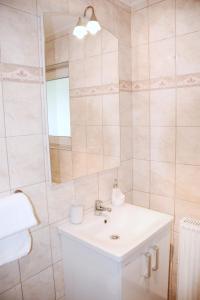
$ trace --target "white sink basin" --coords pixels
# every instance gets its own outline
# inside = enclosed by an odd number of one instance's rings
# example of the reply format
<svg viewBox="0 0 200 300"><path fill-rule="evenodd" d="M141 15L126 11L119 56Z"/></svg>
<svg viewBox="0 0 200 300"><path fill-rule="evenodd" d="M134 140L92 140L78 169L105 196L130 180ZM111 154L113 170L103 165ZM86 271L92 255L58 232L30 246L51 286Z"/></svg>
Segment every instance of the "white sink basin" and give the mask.
<svg viewBox="0 0 200 300"><path fill-rule="evenodd" d="M120 207L112 207L112 213L107 213L108 217L108 222L104 224L105 217L101 216L96 216L92 213L87 215L83 223L79 225L75 225L68 223L63 224L58 227L60 232L68 237L86 245L107 256L115 260L120 261L124 260L127 256L132 255L135 250L160 230L167 226L171 223L173 218L171 216L151 210L128 204L125 204ZM111 239L111 235L117 235L119 239Z"/></svg>

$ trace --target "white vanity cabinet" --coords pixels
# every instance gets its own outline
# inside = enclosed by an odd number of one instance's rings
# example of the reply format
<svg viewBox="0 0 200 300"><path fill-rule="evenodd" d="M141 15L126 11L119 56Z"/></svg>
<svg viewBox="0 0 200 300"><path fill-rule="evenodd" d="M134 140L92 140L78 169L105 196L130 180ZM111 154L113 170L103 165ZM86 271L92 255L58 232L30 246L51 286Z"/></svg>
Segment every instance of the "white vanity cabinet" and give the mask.
<svg viewBox="0 0 200 300"><path fill-rule="evenodd" d="M59 230L61 237L64 266L65 290L66 300L167 300L168 292L169 257L170 253L170 234L172 217L149 210L132 206L127 204L121 211L113 213L109 224L104 224L102 217L93 216L80 225L75 225L67 224L59 226ZM112 233L119 234L120 239L112 240Z"/></svg>

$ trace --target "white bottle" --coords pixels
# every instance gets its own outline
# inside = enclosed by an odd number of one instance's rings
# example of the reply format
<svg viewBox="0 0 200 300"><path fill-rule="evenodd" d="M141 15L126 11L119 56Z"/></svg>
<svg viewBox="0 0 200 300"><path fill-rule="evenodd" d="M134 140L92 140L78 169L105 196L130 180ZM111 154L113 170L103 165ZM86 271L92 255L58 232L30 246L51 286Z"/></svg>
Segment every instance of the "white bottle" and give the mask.
<svg viewBox="0 0 200 300"><path fill-rule="evenodd" d="M114 181L114 183L112 191L112 205L115 206L119 206L123 204L125 200L125 196L124 195L121 191L118 186L118 182L116 178Z"/></svg>

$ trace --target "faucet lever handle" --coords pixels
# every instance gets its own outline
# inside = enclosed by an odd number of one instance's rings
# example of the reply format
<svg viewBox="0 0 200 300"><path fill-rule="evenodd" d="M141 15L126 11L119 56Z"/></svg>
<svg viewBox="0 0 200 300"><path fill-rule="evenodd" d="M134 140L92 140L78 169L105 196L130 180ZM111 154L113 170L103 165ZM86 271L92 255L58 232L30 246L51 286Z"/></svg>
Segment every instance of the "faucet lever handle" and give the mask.
<svg viewBox="0 0 200 300"><path fill-rule="evenodd" d="M96 200L95 205L96 210L97 209L101 209L103 206L103 201L99 200Z"/></svg>

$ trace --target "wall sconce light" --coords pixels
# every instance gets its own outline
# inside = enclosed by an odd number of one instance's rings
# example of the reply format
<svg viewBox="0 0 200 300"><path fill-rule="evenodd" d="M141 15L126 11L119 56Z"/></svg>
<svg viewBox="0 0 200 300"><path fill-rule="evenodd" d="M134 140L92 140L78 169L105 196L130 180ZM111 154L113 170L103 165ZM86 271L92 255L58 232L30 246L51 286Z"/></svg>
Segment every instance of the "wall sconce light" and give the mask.
<svg viewBox="0 0 200 300"><path fill-rule="evenodd" d="M77 37L79 39L83 39L88 33L88 32L92 35L94 35L101 30L101 27L97 19L95 14L94 9L92 6L89 6L85 9L83 17L79 17L77 24L74 29L73 31L73 35ZM88 10L92 10L92 13L90 18L87 22L87 14Z"/></svg>

